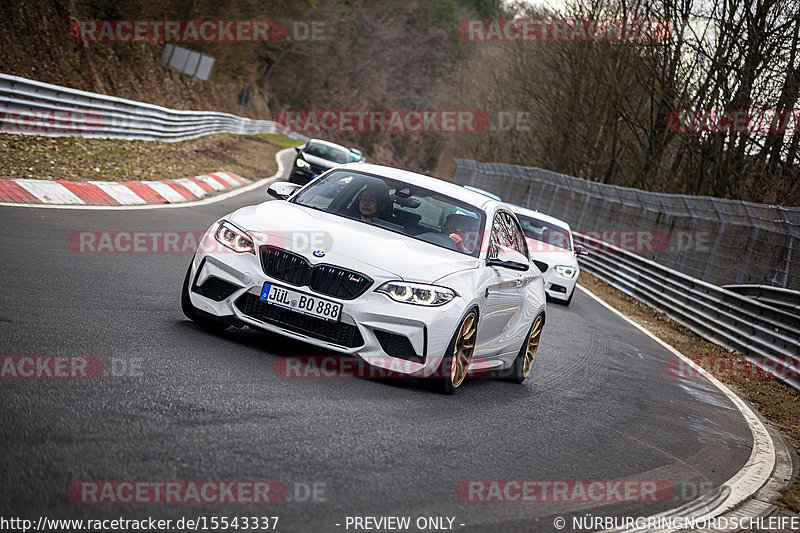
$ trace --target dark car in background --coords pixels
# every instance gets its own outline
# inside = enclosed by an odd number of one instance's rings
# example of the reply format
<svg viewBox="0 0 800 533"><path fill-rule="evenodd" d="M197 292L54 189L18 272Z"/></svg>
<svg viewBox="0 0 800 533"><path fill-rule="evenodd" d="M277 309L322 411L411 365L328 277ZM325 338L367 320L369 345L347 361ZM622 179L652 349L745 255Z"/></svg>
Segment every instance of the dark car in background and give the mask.
<svg viewBox="0 0 800 533"><path fill-rule="evenodd" d="M296 148L297 154L289 176L289 182L304 185L328 169L347 163L353 162L353 154L350 149L334 143L318 139L311 139L303 146Z"/></svg>
<svg viewBox="0 0 800 533"><path fill-rule="evenodd" d="M366 163L367 161L363 154L364 153L360 150L355 148L350 148L351 157L353 162L361 162Z"/></svg>

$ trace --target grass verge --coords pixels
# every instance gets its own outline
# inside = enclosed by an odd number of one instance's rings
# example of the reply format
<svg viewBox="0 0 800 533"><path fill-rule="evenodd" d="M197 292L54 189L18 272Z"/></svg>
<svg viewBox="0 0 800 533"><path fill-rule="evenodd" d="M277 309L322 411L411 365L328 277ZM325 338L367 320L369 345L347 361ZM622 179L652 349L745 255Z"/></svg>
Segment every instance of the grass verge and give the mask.
<svg viewBox="0 0 800 533"><path fill-rule="evenodd" d="M285 148L295 147L304 145L305 141L300 140L292 138L282 134L258 134L257 136L269 142Z"/></svg>
<svg viewBox="0 0 800 533"><path fill-rule="evenodd" d="M596 277L584 271L580 275L580 284L681 352L731 388L752 405L775 427L781 432L796 452L800 450L800 391L755 370L741 355L704 340L693 332L661 313L629 296ZM794 512L800 512L800 480L796 480L792 487L784 490L777 503L781 506Z"/></svg>
<svg viewBox="0 0 800 533"><path fill-rule="evenodd" d="M267 138L260 135L212 135L193 140L171 143L152 141L133 141L114 139L91 139L76 137L62 137L54 138L0 133L0 178L27 178L49 180L57 179L73 181L104 181L154 180L190 177L225 170L249 179L259 179L273 175L278 170L274 155L288 143L278 135Z"/></svg>

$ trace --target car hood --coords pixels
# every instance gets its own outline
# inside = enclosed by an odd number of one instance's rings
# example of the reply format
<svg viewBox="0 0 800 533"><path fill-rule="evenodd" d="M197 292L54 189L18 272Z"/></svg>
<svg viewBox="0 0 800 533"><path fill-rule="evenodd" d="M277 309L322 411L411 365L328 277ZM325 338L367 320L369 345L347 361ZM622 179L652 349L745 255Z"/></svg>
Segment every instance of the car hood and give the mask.
<svg viewBox="0 0 800 533"><path fill-rule="evenodd" d="M578 266L577 259L574 252L555 247L549 247L548 249L536 250L530 254L532 259L544 262L551 266L561 265L572 266Z"/></svg>
<svg viewBox="0 0 800 533"><path fill-rule="evenodd" d="M341 163L329 160L315 156L303 152L302 155L303 159L309 163L322 168L329 169L340 165L344 163Z"/></svg>
<svg viewBox="0 0 800 533"><path fill-rule="evenodd" d="M313 263L327 263L349 268L371 276L381 274L387 277L410 281L430 283L452 273L478 267L479 259L364 223L305 207L285 201L269 201L262 204L241 209L227 218L249 233L262 244L271 244L301 254ZM319 258L313 255L314 250L323 250L325 255Z"/></svg>

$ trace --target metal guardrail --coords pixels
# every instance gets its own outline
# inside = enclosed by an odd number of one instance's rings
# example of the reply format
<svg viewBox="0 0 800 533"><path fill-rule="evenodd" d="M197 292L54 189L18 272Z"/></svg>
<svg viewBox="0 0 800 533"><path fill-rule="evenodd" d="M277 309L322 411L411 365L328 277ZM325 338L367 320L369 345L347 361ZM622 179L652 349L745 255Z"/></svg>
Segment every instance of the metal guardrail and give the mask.
<svg viewBox="0 0 800 533"><path fill-rule="evenodd" d="M473 185L498 194L506 201L553 215L570 223L583 244L589 249L590 254L579 258L582 268L627 294L660 311L704 338L742 354L757 367L800 390L800 313L724 288L681 271L661 263L664 253L648 258L599 239L589 233L598 228L661 229L667 231L679 222L669 205L670 196L616 187L610 194L603 185L530 167L456 160L457 166L454 182L463 185ZM631 195L654 197L652 213L643 203L632 209L618 198ZM751 236L751 243L768 233L760 222L750 227L740 220L743 232ZM746 247L745 255L763 263L765 254L755 253L756 245ZM785 268L787 274L798 266L789 253ZM725 233L723 224L715 241L715 251ZM688 220L690 228L703 223L703 218ZM698 261L700 272L708 272L707 261ZM696 199L678 197L688 207ZM795 292L784 289L772 289L773 299L778 291ZM682 264L685 250L681 250L678 265ZM786 237L792 243L795 228ZM791 213L800 215L800 208ZM730 264L733 258L724 258Z"/></svg>
<svg viewBox="0 0 800 533"><path fill-rule="evenodd" d="M769 305L800 315L800 291L789 290L784 288L762 285L725 285L723 288L757 300Z"/></svg>
<svg viewBox="0 0 800 533"><path fill-rule="evenodd" d="M0 132L58 137L71 136L176 142L218 133L252 134L261 133L281 133L297 139L308 140L305 136L290 131L280 123L264 120L255 120L221 112L176 110L132 100L78 90L0 73Z"/></svg>
<svg viewBox="0 0 800 533"><path fill-rule="evenodd" d="M506 201L544 212L566 221L577 231L631 230L657 232L668 239L665 246L653 249L650 258L663 265L719 286L731 284L753 284L777 286L800 291L800 208L753 203L729 199L652 192L601 183L538 168L498 163L486 163L456 159L455 183L471 185L497 193Z"/></svg>
<svg viewBox="0 0 800 533"><path fill-rule="evenodd" d="M580 256L581 267L618 289L658 310L706 339L740 353L759 368L800 390L800 315L770 306L757 300L694 278L622 249L586 235L581 235L582 241L589 249L590 255Z"/></svg>

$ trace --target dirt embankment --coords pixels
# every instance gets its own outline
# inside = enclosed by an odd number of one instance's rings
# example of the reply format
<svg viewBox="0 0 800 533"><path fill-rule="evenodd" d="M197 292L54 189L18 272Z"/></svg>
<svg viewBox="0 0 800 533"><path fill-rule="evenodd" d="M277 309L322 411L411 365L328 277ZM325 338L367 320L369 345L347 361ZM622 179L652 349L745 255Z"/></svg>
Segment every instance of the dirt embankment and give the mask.
<svg viewBox="0 0 800 533"><path fill-rule="evenodd" d="M190 77L166 70L159 63L164 44L152 43L98 43L77 42L68 36L70 21L82 20L126 18L130 6L116 8L110 1L70 2L54 0L7 0L2 3L3 15L0 19L0 72L83 90L116 96L180 109L190 83ZM235 76L225 70L226 58L223 54L218 60L209 82L196 81L187 109L220 111L240 114L236 95L247 85L251 94L250 103L242 114L254 118L270 118L267 97L253 63L237 64ZM150 17L133 17L160 19L170 18L163 8L152 4L146 11ZM220 50L224 53L247 53L238 43ZM189 46L205 52L210 46Z"/></svg>
<svg viewBox="0 0 800 533"><path fill-rule="evenodd" d="M250 180L272 176L277 169L275 154L285 146L299 145L298 141L281 136L263 136L215 135L177 143L76 138L72 137L51 138L22 135L0 134L0 178L58 179L76 181L96 180L101 181L154 180L197 176L223 170L235 173Z"/></svg>

